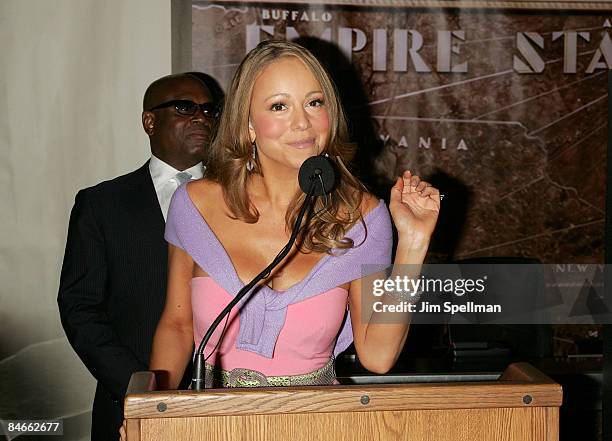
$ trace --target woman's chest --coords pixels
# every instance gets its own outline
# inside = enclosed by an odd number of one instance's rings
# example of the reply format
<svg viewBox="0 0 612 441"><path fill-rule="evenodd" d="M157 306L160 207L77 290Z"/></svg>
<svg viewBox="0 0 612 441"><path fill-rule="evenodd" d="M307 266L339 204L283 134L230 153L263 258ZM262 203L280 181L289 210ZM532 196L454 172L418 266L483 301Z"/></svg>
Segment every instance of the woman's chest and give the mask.
<svg viewBox="0 0 612 441"><path fill-rule="evenodd" d="M285 230L284 225L273 225L260 223L252 224L241 223L242 225L224 229L222 234L219 238L239 278L245 283L251 280L273 261L289 240L289 233ZM303 253L298 251L295 244L289 253L264 281L268 286L276 291L285 291L308 276L314 267L328 255L321 253Z"/></svg>

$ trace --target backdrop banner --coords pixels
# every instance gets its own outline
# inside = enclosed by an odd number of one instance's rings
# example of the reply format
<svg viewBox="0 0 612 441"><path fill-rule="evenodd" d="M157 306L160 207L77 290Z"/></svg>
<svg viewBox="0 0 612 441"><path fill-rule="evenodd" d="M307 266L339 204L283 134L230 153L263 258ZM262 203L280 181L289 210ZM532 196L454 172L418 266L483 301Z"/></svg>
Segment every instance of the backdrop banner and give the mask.
<svg viewBox="0 0 612 441"><path fill-rule="evenodd" d="M588 11L569 15L558 10L538 11L491 9L462 9L390 7L212 2L192 2L192 66L215 77L225 89L243 56L265 38L296 40L311 49L332 74L349 117L354 140L359 145L358 162L369 186L383 198L393 178L408 168L438 186L446 194L431 256L440 261L490 256L528 256L543 262L603 262L604 197L607 130L607 70L612 67L611 14L607 11Z"/></svg>

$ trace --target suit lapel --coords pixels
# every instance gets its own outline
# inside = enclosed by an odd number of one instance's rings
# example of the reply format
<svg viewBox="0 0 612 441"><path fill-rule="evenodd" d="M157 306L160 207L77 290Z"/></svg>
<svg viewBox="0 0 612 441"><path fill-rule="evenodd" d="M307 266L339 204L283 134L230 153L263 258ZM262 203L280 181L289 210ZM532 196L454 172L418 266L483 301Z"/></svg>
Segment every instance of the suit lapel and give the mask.
<svg viewBox="0 0 612 441"><path fill-rule="evenodd" d="M142 228L149 230L148 232L154 236L151 237L163 237L165 228L165 224L163 216L150 174L148 162L132 174L130 182L132 190L129 193L129 203L134 210L133 212L138 215L141 221Z"/></svg>

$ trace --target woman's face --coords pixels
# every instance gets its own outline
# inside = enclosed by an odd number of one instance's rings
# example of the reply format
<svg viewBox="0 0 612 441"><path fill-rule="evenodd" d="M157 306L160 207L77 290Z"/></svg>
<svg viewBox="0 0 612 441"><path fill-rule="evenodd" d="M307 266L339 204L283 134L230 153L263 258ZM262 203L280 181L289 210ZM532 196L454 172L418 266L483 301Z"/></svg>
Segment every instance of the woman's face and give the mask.
<svg viewBox="0 0 612 441"><path fill-rule="evenodd" d="M286 56L266 66L257 78L253 87L250 105L249 128L251 140L256 142L260 163L264 169L281 166L298 169L305 160L324 151L326 146L329 132L329 119L323 91L318 81L302 61L292 56Z"/></svg>

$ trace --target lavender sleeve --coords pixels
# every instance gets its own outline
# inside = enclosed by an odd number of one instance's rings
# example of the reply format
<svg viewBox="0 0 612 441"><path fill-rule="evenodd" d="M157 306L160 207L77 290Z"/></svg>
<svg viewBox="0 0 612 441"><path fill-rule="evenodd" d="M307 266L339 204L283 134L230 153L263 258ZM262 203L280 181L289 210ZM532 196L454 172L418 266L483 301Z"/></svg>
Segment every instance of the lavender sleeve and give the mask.
<svg viewBox="0 0 612 441"><path fill-rule="evenodd" d="M181 238L181 227L184 227L183 223L186 215L185 211L187 207L185 206L186 184L184 184L176 190L171 200L167 217L164 237L167 242L175 246L185 250L185 246Z"/></svg>
<svg viewBox="0 0 612 441"><path fill-rule="evenodd" d="M346 274L345 278L349 281L358 279L379 271L391 264L392 244L392 223L386 206L381 202L375 213L370 216L366 217L366 229L357 228L352 238L361 244L351 250L352 257L345 262ZM347 348L353 342L353 336L350 311L349 310L339 333L333 353L335 357ZM339 264L334 266L338 268Z"/></svg>

